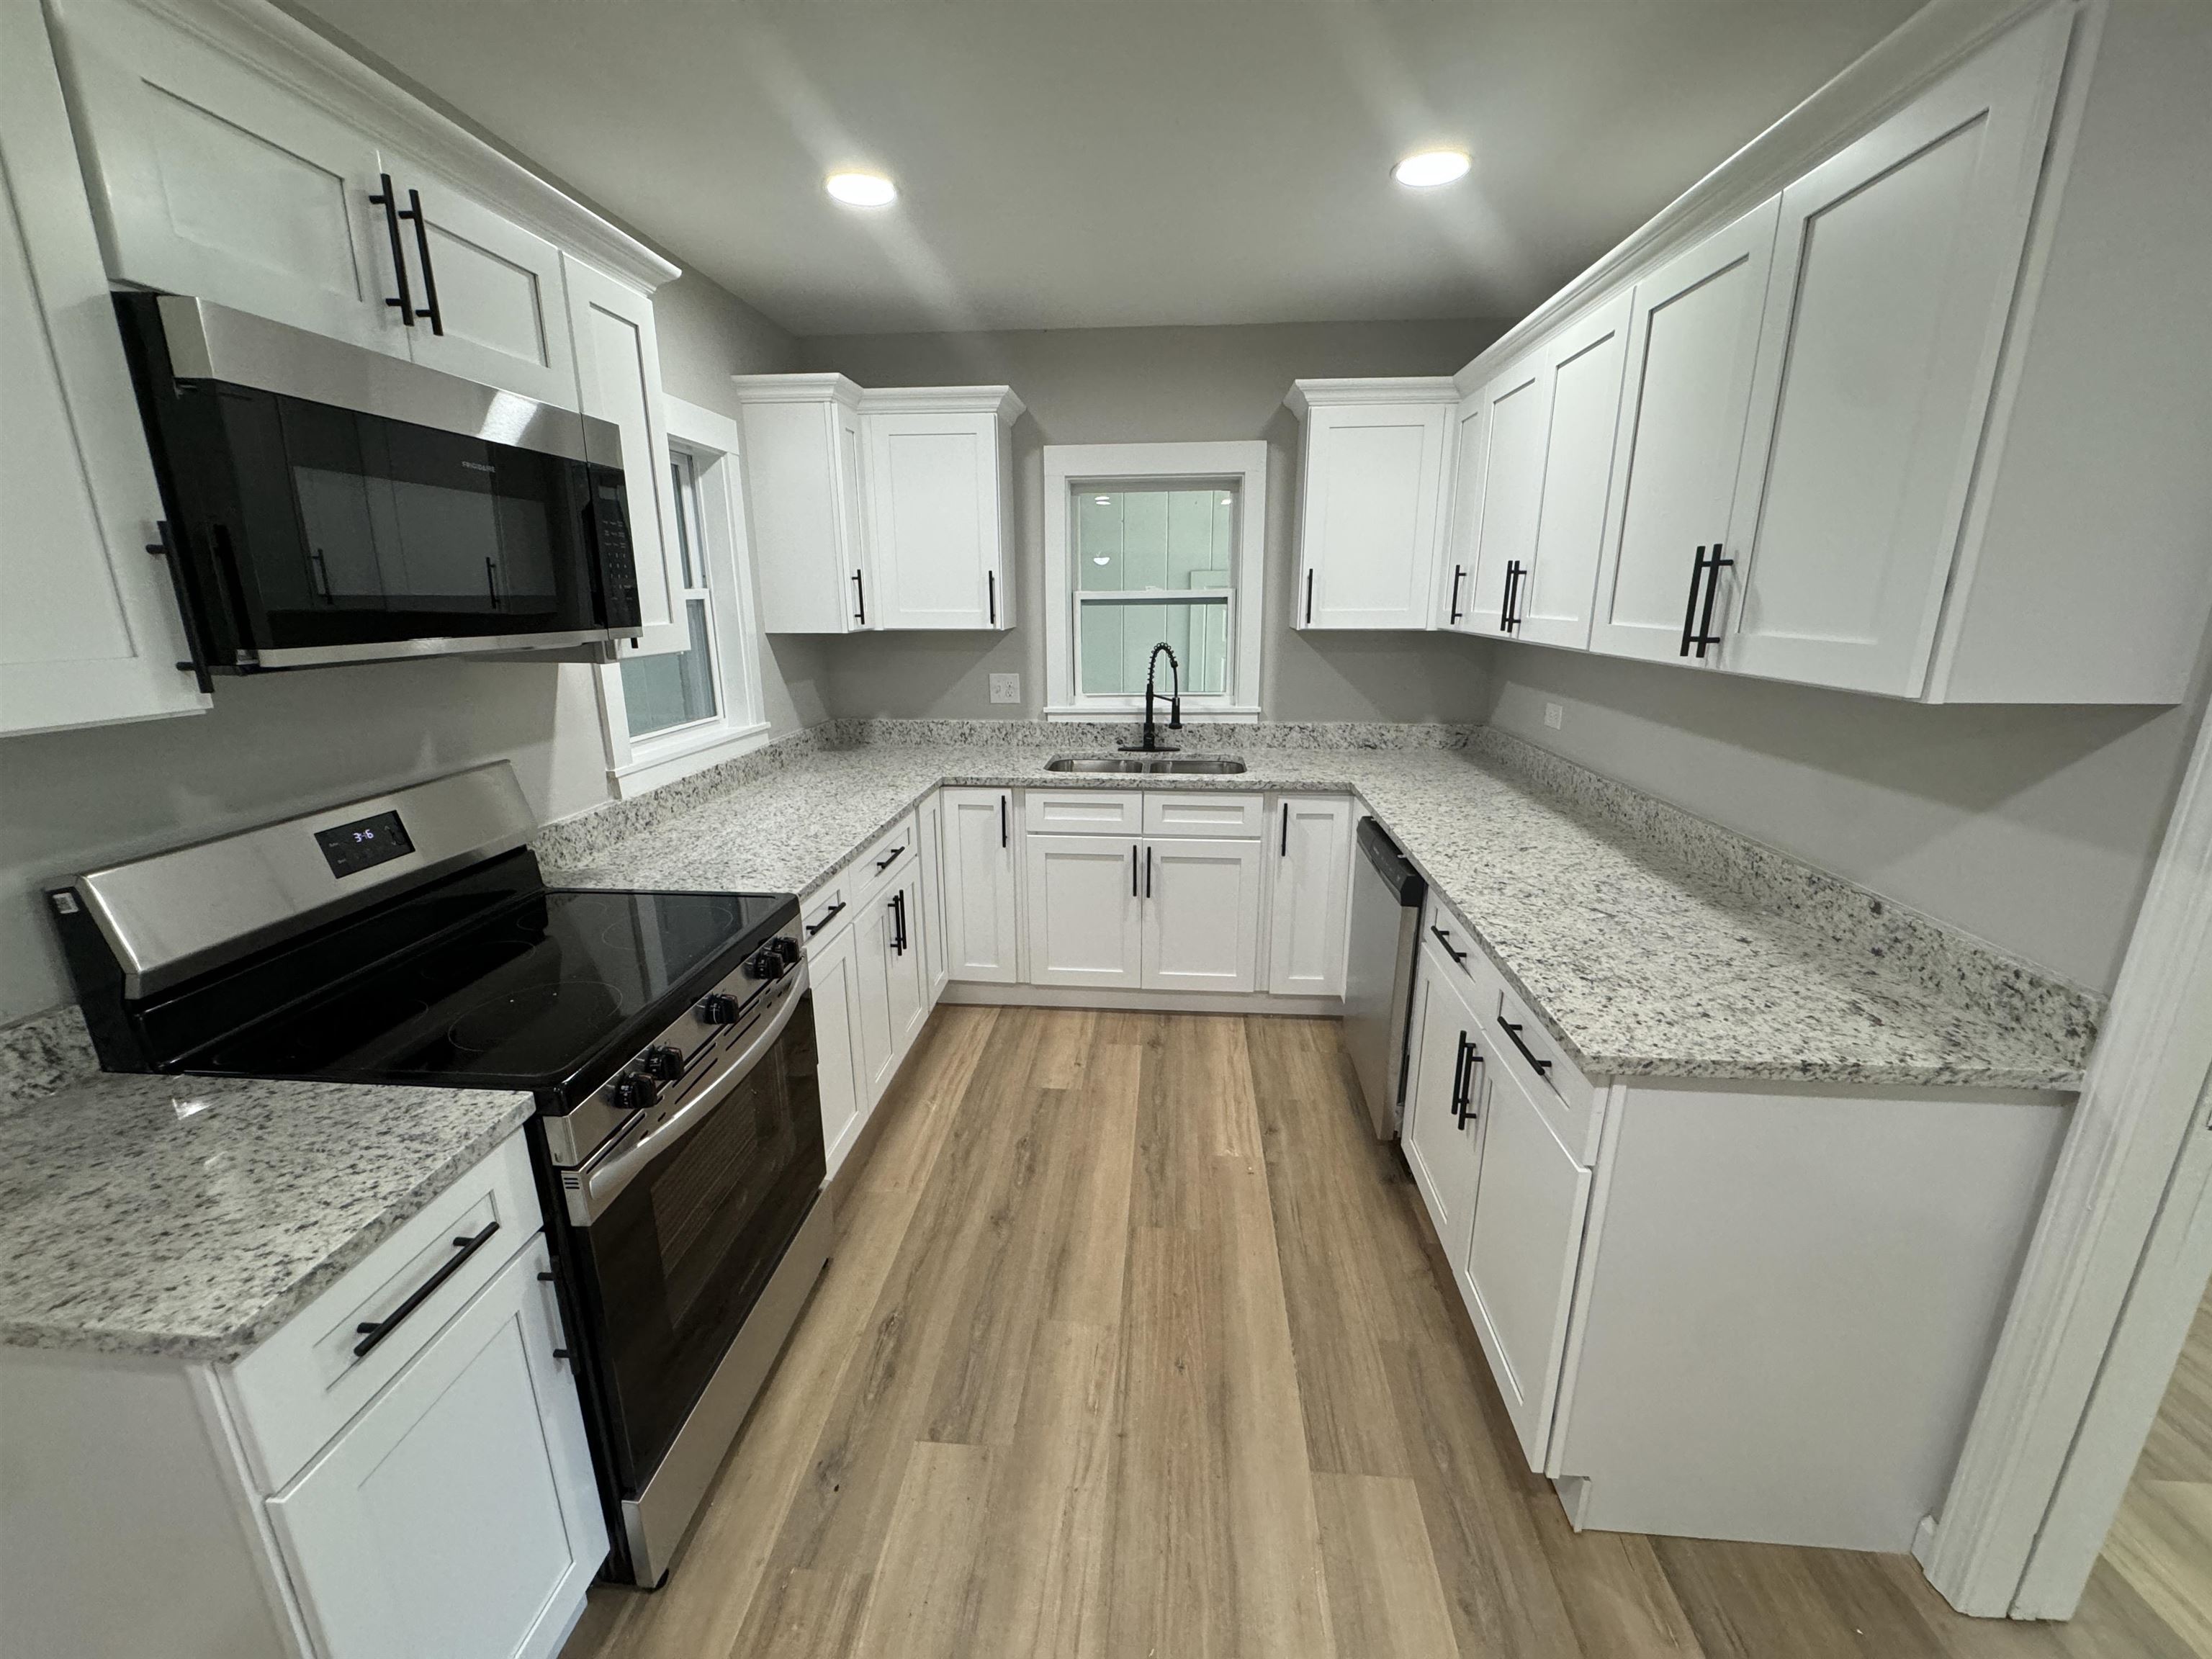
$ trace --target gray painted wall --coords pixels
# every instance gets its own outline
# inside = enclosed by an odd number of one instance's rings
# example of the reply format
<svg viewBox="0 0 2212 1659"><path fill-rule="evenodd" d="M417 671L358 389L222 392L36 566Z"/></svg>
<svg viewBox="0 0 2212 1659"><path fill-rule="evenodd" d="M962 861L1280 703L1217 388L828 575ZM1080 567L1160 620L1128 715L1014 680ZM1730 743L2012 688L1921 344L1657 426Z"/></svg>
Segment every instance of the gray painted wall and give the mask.
<svg viewBox="0 0 2212 1659"><path fill-rule="evenodd" d="M2191 702L2181 708L1929 707L1535 647L1492 644L1487 720L1503 729L1929 914L2098 992L2111 990L2212 678L2212 645L2200 659ZM1561 707L1561 727L1544 726L1546 702Z"/></svg>
<svg viewBox="0 0 2212 1659"><path fill-rule="evenodd" d="M589 668L427 660L217 681L214 708L205 715L0 739L0 1024L70 1000L71 993L38 895L46 879L500 757L511 757L532 806L547 819L581 810L606 797L605 760ZM702 278L684 277L655 300L665 385L675 394L726 411L729 373L789 368L793 343L754 312ZM785 731L823 717L811 643L772 641L763 674L771 718Z"/></svg>
<svg viewBox="0 0 2212 1659"><path fill-rule="evenodd" d="M1044 683L1042 598L1042 446L1052 443L1263 439L1270 445L1262 706L1271 720L1474 719L1486 697L1481 651L1459 638L1399 635L1300 635L1291 629L1298 424L1280 401L1296 377L1452 373L1498 334L1503 324L1478 321L1119 329L805 338L799 343L803 368L839 370L865 386L1006 382L1029 406L1015 429L1017 543L1012 560L1019 626L1006 635L862 635L822 640L818 647L830 712L847 717L1036 718ZM1024 700L1018 706L988 702L988 673L1018 671Z"/></svg>

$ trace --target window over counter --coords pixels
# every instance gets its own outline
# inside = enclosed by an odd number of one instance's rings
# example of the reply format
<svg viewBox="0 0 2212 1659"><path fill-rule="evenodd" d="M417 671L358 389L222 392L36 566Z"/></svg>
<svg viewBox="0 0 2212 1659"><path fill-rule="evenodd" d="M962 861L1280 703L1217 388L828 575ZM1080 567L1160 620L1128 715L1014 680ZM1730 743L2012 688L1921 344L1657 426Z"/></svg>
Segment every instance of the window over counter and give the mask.
<svg viewBox="0 0 2212 1659"><path fill-rule="evenodd" d="M1045 450L1048 718L1112 719L1141 712L1147 665L1157 644L1166 642L1180 663L1184 718L1256 720L1259 699L1266 475L1264 442L1046 446ZM1162 663L1158 687L1164 697L1174 679Z"/></svg>
<svg viewBox="0 0 2212 1659"><path fill-rule="evenodd" d="M632 795L742 752L765 730L750 554L744 527L736 422L711 410L671 398L665 400L680 589L675 608L689 635L682 652L627 659L599 670L599 683L611 775L619 795Z"/></svg>

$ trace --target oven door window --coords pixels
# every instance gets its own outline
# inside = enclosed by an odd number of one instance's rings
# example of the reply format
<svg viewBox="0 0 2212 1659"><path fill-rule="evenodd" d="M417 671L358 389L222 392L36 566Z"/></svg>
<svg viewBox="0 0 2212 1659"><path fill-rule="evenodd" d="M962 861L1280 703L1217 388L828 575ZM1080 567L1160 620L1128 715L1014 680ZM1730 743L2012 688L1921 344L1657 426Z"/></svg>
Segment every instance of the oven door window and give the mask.
<svg viewBox="0 0 2212 1659"><path fill-rule="evenodd" d="M818 1193L825 1173L811 990L774 1046L709 1111L577 1234L584 1298L611 1382L610 1406L617 1480L633 1495L650 1476L733 1340Z"/></svg>

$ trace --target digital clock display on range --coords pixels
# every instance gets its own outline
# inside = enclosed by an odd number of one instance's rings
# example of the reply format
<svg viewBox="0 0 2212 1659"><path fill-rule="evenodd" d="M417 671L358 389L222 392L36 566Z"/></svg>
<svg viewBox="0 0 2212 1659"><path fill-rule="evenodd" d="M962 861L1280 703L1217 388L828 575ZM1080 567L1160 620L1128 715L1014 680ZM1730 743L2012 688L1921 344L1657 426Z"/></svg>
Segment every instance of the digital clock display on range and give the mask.
<svg viewBox="0 0 2212 1659"><path fill-rule="evenodd" d="M416 850L396 810L316 832L315 837L334 876L343 878Z"/></svg>

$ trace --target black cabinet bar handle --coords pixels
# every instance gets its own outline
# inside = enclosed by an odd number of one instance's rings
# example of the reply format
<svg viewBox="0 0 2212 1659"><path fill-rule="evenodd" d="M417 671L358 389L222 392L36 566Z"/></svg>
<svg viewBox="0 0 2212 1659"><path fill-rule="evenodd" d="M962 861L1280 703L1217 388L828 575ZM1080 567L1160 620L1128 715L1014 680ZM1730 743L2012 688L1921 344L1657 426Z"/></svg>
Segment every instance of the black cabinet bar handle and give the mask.
<svg viewBox="0 0 2212 1659"><path fill-rule="evenodd" d="M1009 797L1002 792L999 803L999 813L1000 819L1002 850L1010 847L1009 824Z"/></svg>
<svg viewBox="0 0 2212 1659"><path fill-rule="evenodd" d="M1521 1036L1524 1027L1520 1024L1505 1020L1501 1014L1496 1021L1524 1058L1540 1076L1547 1075L1553 1063L1550 1060L1539 1057L1528 1047Z"/></svg>
<svg viewBox="0 0 2212 1659"><path fill-rule="evenodd" d="M895 953L903 956L908 945L904 902L905 893L902 890L892 895L891 903L895 928L892 947Z"/></svg>
<svg viewBox="0 0 2212 1659"><path fill-rule="evenodd" d="M187 658L173 664L178 672L191 673L202 694L212 693L212 681L201 629L201 618L189 592L187 578L176 549L170 522L164 520L156 521L157 540L145 544L148 555L164 560L170 576Z"/></svg>
<svg viewBox="0 0 2212 1659"><path fill-rule="evenodd" d="M1449 936L1442 927L1431 925L1431 931L1440 945L1456 963L1462 964L1468 960L1468 954L1456 950L1451 944Z"/></svg>
<svg viewBox="0 0 2212 1659"><path fill-rule="evenodd" d="M1145 848L1144 867L1144 897L1148 900L1152 896L1152 849L1149 845Z"/></svg>
<svg viewBox="0 0 2212 1659"><path fill-rule="evenodd" d="M1696 640L1696 655L1700 661L1705 659L1709 647L1717 646L1720 636L1713 631L1713 615L1722 569L1733 568L1736 561L1722 556L1722 544L1716 542L1706 562L1707 578L1701 618Z"/></svg>
<svg viewBox="0 0 2212 1659"><path fill-rule="evenodd" d="M856 605L855 621L861 625L866 626L865 586L863 573L856 568L852 578L856 592Z"/></svg>
<svg viewBox="0 0 2212 1659"><path fill-rule="evenodd" d="M1286 799L1281 805L1282 817L1279 856L1287 857L1287 839L1290 809L1289 803Z"/></svg>
<svg viewBox="0 0 2212 1659"><path fill-rule="evenodd" d="M906 851L905 844L902 844L894 848L883 858L874 863L873 868L879 872L885 869Z"/></svg>
<svg viewBox="0 0 2212 1659"><path fill-rule="evenodd" d="M363 1357L374 1349L464 1265L471 1256L500 1231L500 1223L495 1219L473 1236L457 1237L451 1241L459 1253L449 1259L383 1321L358 1323L356 1333L364 1338L352 1348L355 1358Z"/></svg>
<svg viewBox="0 0 2212 1659"><path fill-rule="evenodd" d="M403 323L412 329L419 314L414 307L399 227L399 211L397 205L396 192L390 175L383 173L380 176L381 192L371 195L370 201L384 209L391 253L393 260L398 294L397 297L386 296L385 304L399 310Z"/></svg>
<svg viewBox="0 0 2212 1659"><path fill-rule="evenodd" d="M1455 565L1448 620L1448 624L1455 624L1461 618L1460 597L1465 574L1464 566Z"/></svg>
<svg viewBox="0 0 2212 1659"><path fill-rule="evenodd" d="M805 927L804 931L810 939L826 927L847 907L846 902L840 900L830 907L817 921Z"/></svg>
<svg viewBox="0 0 2212 1659"><path fill-rule="evenodd" d="M1527 572L1522 562L1516 560L1508 562L1505 585L1501 602L1498 628L1501 632L1517 632L1520 623L1516 604L1520 586Z"/></svg>
<svg viewBox="0 0 2212 1659"><path fill-rule="evenodd" d="M996 619L995 582L995 572L987 572L987 586L988 609L988 620L994 626Z"/></svg>
<svg viewBox="0 0 2212 1659"><path fill-rule="evenodd" d="M493 610L500 607L500 597L497 581L496 561L488 556L484 561L489 602Z"/></svg>
<svg viewBox="0 0 2212 1659"><path fill-rule="evenodd" d="M413 220L427 302L427 307L417 312L415 315L429 319L434 335L442 337L444 332L424 216L418 191L410 188L410 209L398 211L397 217Z"/></svg>
<svg viewBox="0 0 2212 1659"><path fill-rule="evenodd" d="M1705 577L1707 548L1700 544L1695 550L1692 573L1678 653L1679 657L1688 657L1692 647L1697 623L1698 596Z"/></svg>
<svg viewBox="0 0 2212 1659"><path fill-rule="evenodd" d="M1305 624L1311 624L1313 610L1314 572L1310 568L1306 573L1304 619Z"/></svg>
<svg viewBox="0 0 2212 1659"><path fill-rule="evenodd" d="M1138 847L1137 843L1133 843L1131 850L1131 892L1133 897L1139 896Z"/></svg>

